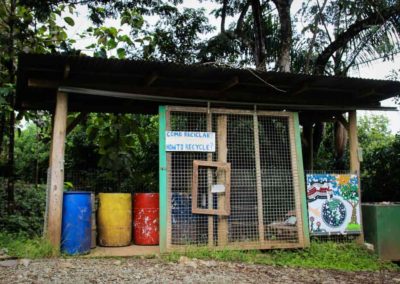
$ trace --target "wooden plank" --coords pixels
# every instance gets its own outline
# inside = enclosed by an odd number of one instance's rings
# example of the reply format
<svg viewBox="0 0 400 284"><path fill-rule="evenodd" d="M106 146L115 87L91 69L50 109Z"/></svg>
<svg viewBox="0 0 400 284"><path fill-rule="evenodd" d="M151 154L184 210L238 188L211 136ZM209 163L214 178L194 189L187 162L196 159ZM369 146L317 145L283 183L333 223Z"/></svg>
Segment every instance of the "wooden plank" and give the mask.
<svg viewBox="0 0 400 284"><path fill-rule="evenodd" d="M251 117L254 113L254 111L252 110L235 109L219 108L211 108L210 111L213 114L230 114L251 115ZM170 111L177 112L188 112L201 113L205 113L209 110L205 107L201 107L179 106L169 106ZM289 117L291 114L291 112L279 111L269 111L259 110L257 111L258 115L265 115L281 117Z"/></svg>
<svg viewBox="0 0 400 284"><path fill-rule="evenodd" d="M227 115L219 115L217 119L218 155L218 161L226 163L227 161ZM226 246L228 243L228 218L225 216L218 216L218 246ZM226 198L225 194L221 193L218 196L218 208L221 208L226 202ZM217 183L223 183L226 175L217 175ZM227 201L230 203L230 200Z"/></svg>
<svg viewBox="0 0 400 284"><path fill-rule="evenodd" d="M65 145L68 104L68 96L66 93L58 92L57 96L54 125L52 138L51 159L50 182L49 202L48 211L48 224L47 235L51 244L58 250L60 246L61 236L62 208L64 183L64 163Z"/></svg>
<svg viewBox="0 0 400 284"><path fill-rule="evenodd" d="M298 232L299 244L304 247L308 247L310 244L309 228L308 219L308 208L306 196L305 182L305 178L302 153L300 128L299 119L298 113L293 113L293 116L289 118L289 122L291 151L291 158L292 170L295 194L297 224Z"/></svg>
<svg viewBox="0 0 400 284"><path fill-rule="evenodd" d="M230 174L231 172L230 163L218 162L211 161L193 160L192 185L192 213L197 214L217 215L224 216L230 216L230 202L227 201L230 200ZM225 188L224 196L225 198L225 203L219 204L217 209L213 209L211 205L206 209L198 207L198 174L200 166L210 168L216 168L218 177L216 179L222 182L218 182L224 184ZM209 196L212 195L210 187L209 189Z"/></svg>
<svg viewBox="0 0 400 284"><path fill-rule="evenodd" d="M358 175L358 185L359 202L361 202L361 186L360 177L361 179L360 172L360 163L358 155L358 148L359 150L358 142L357 119L357 111L350 111L348 121L349 119L349 141L350 163L350 168L351 172ZM363 231L361 225L361 234L356 238L357 243L364 244L364 236ZM360 209L360 223L362 223L362 213Z"/></svg>
<svg viewBox="0 0 400 284"><path fill-rule="evenodd" d="M208 209L213 209L213 195L211 191L211 187L213 182L212 171L213 170L209 169L207 171L207 175L208 197ZM213 248L214 244L214 216L210 215L209 217L208 215L208 246ZM207 114L207 132L211 132L212 130L212 113L209 108ZM212 161L213 157L213 153L207 153L207 161Z"/></svg>
<svg viewBox="0 0 400 284"><path fill-rule="evenodd" d="M284 241L269 241L262 244L258 242L239 242L231 243L224 247L214 247L213 250L227 250L225 249L234 250L253 250L276 249L287 249L302 248L303 246L298 243L292 243ZM198 247L191 247L185 246L173 245L169 248L168 252L182 252L186 253L192 249L194 250L198 250Z"/></svg>
<svg viewBox="0 0 400 284"><path fill-rule="evenodd" d="M259 133L258 118L257 113L258 112L254 111L253 118L253 126L255 154L256 174L256 179L257 201L258 223L259 239L262 244L265 239L265 235L263 207L263 202L261 172L260 152L259 137Z"/></svg>
<svg viewBox="0 0 400 284"><path fill-rule="evenodd" d="M160 197L159 202L160 211L159 215L160 221L160 227L159 229L160 235L159 239L160 251L162 253L166 252L167 248L167 230L168 212L167 207L168 201L167 194L168 190L167 186L167 162L165 146L166 119L166 110L165 106L160 106L159 109L159 193Z"/></svg>

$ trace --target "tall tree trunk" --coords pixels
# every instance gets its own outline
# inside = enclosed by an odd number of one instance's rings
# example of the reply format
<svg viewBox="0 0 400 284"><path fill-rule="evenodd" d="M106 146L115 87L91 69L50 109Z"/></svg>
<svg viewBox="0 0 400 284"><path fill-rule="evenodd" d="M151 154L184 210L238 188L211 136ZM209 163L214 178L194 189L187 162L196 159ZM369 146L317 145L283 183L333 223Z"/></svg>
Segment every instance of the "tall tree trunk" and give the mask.
<svg viewBox="0 0 400 284"><path fill-rule="evenodd" d="M254 55L256 67L258 69L266 70L265 53L265 46L264 35L262 25L262 15L261 6L259 0L252 0L251 3L254 22L255 35L254 46Z"/></svg>
<svg viewBox="0 0 400 284"><path fill-rule="evenodd" d="M356 211L356 205L354 205L349 202L351 204L352 208L352 212L351 221L350 223L355 224L357 224Z"/></svg>
<svg viewBox="0 0 400 284"><path fill-rule="evenodd" d="M7 167L7 184L6 189L7 193L8 213L12 213L14 210L14 140L15 124L14 101L14 92L9 93L9 102L11 109L9 116L9 134L8 156ZM15 54L14 45L14 28L15 22L16 0L12 0L10 3L10 11L8 23L9 27L8 49L9 61L7 65L8 69L9 81L11 83L15 83L15 77L14 58Z"/></svg>
<svg viewBox="0 0 400 284"><path fill-rule="evenodd" d="M225 33L225 27L226 17L226 13L228 2L228 0L223 0L223 5L221 15L221 33Z"/></svg>
<svg viewBox="0 0 400 284"><path fill-rule="evenodd" d="M286 72L290 72L291 66L291 54L292 34L292 28L290 10L291 5L292 1L290 0L273 0L273 1L277 8L279 16L280 28L280 47L277 65L279 71Z"/></svg>
<svg viewBox="0 0 400 284"><path fill-rule="evenodd" d="M236 25L235 32L235 33L239 35L242 34L243 25L245 17L248 11L250 4L250 0L248 0L244 5L241 12Z"/></svg>

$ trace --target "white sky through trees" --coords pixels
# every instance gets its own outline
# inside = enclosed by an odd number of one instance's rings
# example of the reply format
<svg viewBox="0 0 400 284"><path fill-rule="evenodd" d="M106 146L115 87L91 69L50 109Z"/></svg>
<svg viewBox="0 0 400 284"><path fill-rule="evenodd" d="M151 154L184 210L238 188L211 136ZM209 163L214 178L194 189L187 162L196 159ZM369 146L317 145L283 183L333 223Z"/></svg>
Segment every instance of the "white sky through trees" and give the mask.
<svg viewBox="0 0 400 284"><path fill-rule="evenodd" d="M372 61L367 64L358 65L357 68L352 68L349 74L351 77L355 77L371 79L387 79L391 71L396 70L400 70L400 54L397 54L394 58L394 60L383 61L382 59ZM66 25L68 36L76 40L75 48L81 49L84 54L92 55L93 51L86 48L96 40L93 38L79 38L79 34L92 25L88 17L88 9L84 6L78 6L74 15L68 15L74 19L75 23L73 27ZM213 15L210 14L212 10L220 7L213 2L205 1L201 3L197 0L185 0L183 4L178 7L181 8L187 7L194 8L204 8L209 19L210 24L216 27L215 31L207 35L206 37L211 37L219 32L220 23L220 19L216 19ZM400 112L398 111L383 112L373 111L360 111L361 115L383 114L389 118L390 128L393 133L398 133L400 130ZM119 19L107 19L104 26L112 26L122 30L122 33L129 34L129 29L125 26L121 27ZM292 16L298 11L301 6L302 1L294 0L292 6ZM153 25L157 22L158 18L153 16L154 17L144 17L148 25ZM387 100L382 102L382 106L394 106L398 107L393 100ZM226 26L236 19L227 18L226 22ZM59 24L64 24L62 18L59 18Z"/></svg>

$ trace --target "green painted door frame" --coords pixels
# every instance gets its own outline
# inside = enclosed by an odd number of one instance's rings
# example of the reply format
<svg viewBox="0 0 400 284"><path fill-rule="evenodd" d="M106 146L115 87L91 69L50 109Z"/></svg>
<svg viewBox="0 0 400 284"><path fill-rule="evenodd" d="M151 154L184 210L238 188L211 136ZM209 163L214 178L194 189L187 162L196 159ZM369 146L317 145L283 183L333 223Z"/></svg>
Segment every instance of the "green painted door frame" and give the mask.
<svg viewBox="0 0 400 284"><path fill-rule="evenodd" d="M164 254L167 250L167 221L168 216L167 207L168 198L167 193L167 154L165 148L165 135L167 122L166 119L166 106L159 106L159 198L159 219L159 238L160 252Z"/></svg>
<svg viewBox="0 0 400 284"><path fill-rule="evenodd" d="M294 122L294 130L296 150L297 161L297 166L299 181L300 198L303 226L303 233L305 242L305 246L309 246L310 240L309 230L308 215L308 208L306 196L305 182L305 178L303 160L302 152L300 127L298 114L297 112L293 114Z"/></svg>

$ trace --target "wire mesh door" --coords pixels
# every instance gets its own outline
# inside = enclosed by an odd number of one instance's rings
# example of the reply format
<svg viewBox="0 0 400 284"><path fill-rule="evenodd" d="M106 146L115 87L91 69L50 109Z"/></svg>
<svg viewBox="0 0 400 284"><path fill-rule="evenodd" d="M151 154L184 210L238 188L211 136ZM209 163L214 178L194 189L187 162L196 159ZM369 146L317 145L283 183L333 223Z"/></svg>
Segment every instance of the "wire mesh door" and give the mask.
<svg viewBox="0 0 400 284"><path fill-rule="evenodd" d="M170 131L216 132L216 145L215 152L167 152L167 195L168 199L167 210L167 250L173 250L190 246L207 246L215 248L257 249L303 247L309 242L304 233L307 228L303 226L302 209L303 196L300 187L296 146L294 132L294 114L287 112L273 112L182 107L168 106L166 110L166 128ZM222 184L229 185L229 192L214 190L220 188ZM229 175L222 176L218 165L229 171Z"/></svg>

